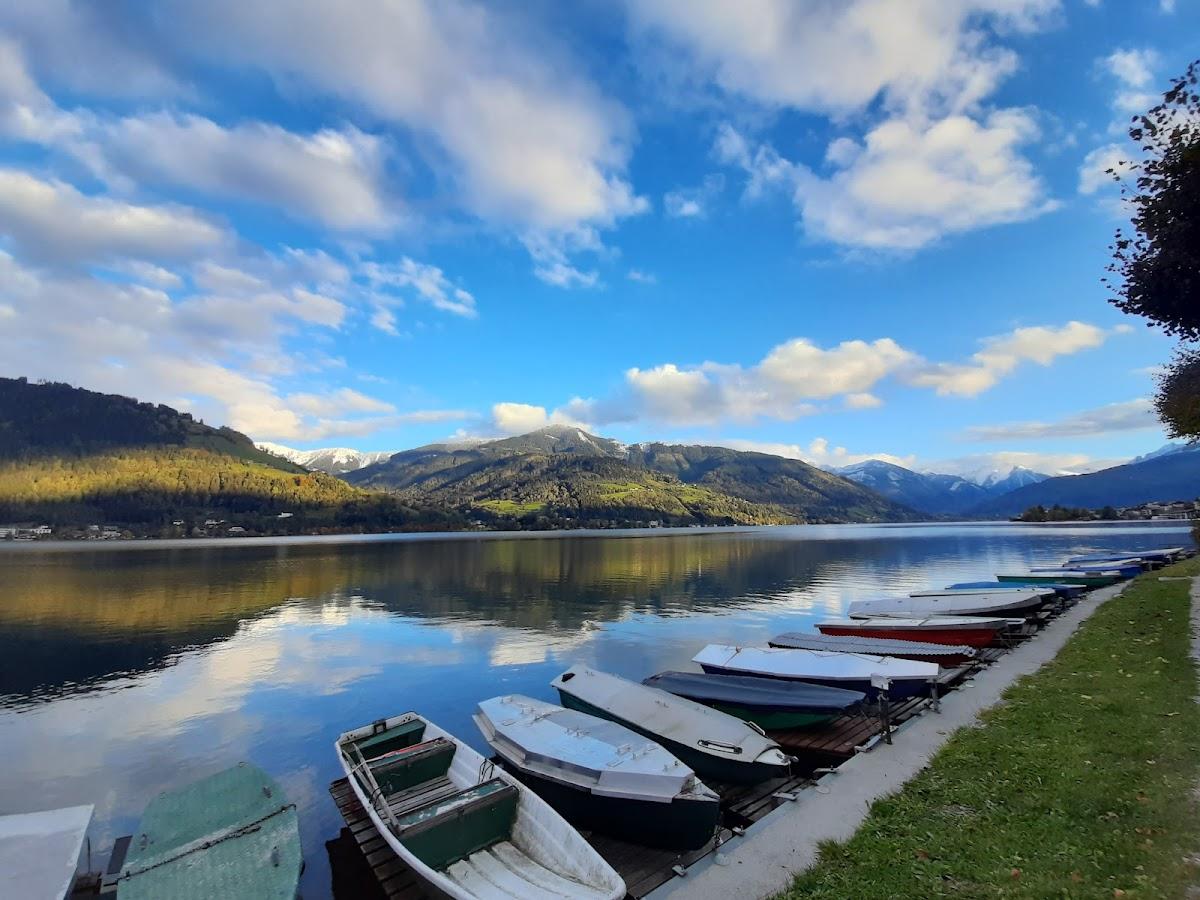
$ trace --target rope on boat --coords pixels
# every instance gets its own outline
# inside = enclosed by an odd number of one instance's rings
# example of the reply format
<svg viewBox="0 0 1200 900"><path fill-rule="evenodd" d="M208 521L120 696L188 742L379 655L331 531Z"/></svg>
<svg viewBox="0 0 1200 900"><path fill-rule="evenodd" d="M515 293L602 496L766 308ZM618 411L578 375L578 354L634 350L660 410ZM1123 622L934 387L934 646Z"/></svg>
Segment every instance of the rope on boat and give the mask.
<svg viewBox="0 0 1200 900"><path fill-rule="evenodd" d="M226 832L215 838L203 840L177 852L173 855L149 865L135 869L127 869L120 874L119 879L123 880L139 875L168 864L200 851L205 850L231 839L241 837L259 829L264 822L280 814L296 807L295 803L288 803L258 819L241 826L231 831Z"/></svg>

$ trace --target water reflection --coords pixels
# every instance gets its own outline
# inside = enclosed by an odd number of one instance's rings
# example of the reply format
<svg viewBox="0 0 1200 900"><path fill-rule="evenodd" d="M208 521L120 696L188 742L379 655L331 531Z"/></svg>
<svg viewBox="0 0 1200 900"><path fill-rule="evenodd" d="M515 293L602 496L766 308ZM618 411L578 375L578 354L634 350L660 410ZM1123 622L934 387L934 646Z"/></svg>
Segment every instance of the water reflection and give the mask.
<svg viewBox="0 0 1200 900"><path fill-rule="evenodd" d="M327 896L330 880L323 845L341 826L325 788L338 773L331 747L340 730L415 706L479 747L469 713L484 696L517 691L550 698L547 683L565 665L580 661L636 678L664 668L686 668L698 647L709 641L759 642L779 630L804 628L853 599L973 578L1086 549L1183 543L1187 532L1179 528L1030 528L953 526L913 528L805 528L635 537L259 544L91 552L0 552L0 744L8 751L0 791L0 812L88 802L98 805L93 839L98 847L130 829L154 793L249 758L279 778L300 808L306 858L305 897Z"/></svg>

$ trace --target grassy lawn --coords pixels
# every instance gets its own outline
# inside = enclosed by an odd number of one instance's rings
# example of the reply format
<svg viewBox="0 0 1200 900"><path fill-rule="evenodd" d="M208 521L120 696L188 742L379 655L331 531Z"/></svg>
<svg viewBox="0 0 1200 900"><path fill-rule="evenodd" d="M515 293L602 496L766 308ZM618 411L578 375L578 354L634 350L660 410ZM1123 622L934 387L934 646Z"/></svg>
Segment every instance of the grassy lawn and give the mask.
<svg viewBox="0 0 1200 900"><path fill-rule="evenodd" d="M1200 575L1200 558L1140 579L1089 619L1050 665L1013 685L980 726L963 730L952 738L924 772L893 797L877 802L857 834L846 844L825 844L814 868L798 877L786 898L1183 897L1187 886L1200 883L1200 869L1187 866L1183 857L1200 852L1200 812L1193 792L1200 783L1200 719L1195 672L1189 657L1189 581L1158 583L1157 575Z"/></svg>
<svg viewBox="0 0 1200 900"><path fill-rule="evenodd" d="M481 500L478 505L489 510L495 514L516 516L539 511L546 505L541 502L533 501L521 503L509 499Z"/></svg>

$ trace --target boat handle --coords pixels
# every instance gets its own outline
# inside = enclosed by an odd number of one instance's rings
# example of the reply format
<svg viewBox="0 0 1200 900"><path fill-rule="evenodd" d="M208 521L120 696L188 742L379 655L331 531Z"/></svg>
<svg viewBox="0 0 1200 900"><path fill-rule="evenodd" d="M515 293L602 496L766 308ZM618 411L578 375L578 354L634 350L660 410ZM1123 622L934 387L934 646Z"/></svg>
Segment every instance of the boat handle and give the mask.
<svg viewBox="0 0 1200 900"><path fill-rule="evenodd" d="M757 724L749 721L745 723L751 728L762 736L766 737L766 732Z"/></svg>
<svg viewBox="0 0 1200 900"><path fill-rule="evenodd" d="M743 752L742 747L715 741L702 739L697 741L698 746L739 755Z"/></svg>

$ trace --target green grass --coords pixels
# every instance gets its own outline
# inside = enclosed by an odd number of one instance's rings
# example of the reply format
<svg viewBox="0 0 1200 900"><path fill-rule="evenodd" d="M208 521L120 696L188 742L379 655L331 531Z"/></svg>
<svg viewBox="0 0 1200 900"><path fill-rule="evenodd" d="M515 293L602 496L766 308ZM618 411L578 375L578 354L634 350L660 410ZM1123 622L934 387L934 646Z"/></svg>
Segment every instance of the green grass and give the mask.
<svg viewBox="0 0 1200 900"><path fill-rule="evenodd" d="M1139 579L1085 622L1052 663L1012 686L979 727L966 728L953 736L927 769L893 797L876 802L862 827L848 843L823 845L816 866L799 876L784 897L792 898L1064 897L1103 898L1183 897L1188 885L1200 884L1200 869L1188 866L1184 857L1200 852L1200 816L1194 791L1200 783L1200 711L1195 670L1189 656L1189 581L1158 583L1158 574L1200 574L1200 559Z"/></svg>
<svg viewBox="0 0 1200 900"><path fill-rule="evenodd" d="M518 516L540 511L544 508L545 504L537 501L519 502L508 499L480 500L477 505L499 515L505 515Z"/></svg>

